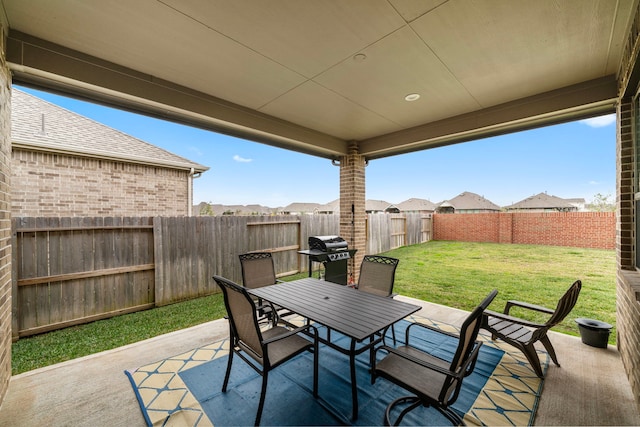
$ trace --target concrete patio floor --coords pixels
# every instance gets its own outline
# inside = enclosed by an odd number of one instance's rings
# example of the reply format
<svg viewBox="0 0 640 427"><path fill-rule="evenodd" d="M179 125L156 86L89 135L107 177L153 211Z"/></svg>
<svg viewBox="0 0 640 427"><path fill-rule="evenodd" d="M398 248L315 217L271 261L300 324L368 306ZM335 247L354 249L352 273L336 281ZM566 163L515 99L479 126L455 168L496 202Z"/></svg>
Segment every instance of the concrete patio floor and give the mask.
<svg viewBox="0 0 640 427"><path fill-rule="evenodd" d="M133 427L146 425L135 396L124 370L144 365L212 342L228 336L227 322L221 319L112 350L28 372L12 377L7 394L0 408L0 426L88 426ZM562 367L551 364L548 370L534 425L640 425L640 416L617 350L610 345L606 350L582 345L580 338L552 332L551 338ZM403 300L422 305L423 309L416 314L458 325L468 313L438 305L399 296Z"/></svg>

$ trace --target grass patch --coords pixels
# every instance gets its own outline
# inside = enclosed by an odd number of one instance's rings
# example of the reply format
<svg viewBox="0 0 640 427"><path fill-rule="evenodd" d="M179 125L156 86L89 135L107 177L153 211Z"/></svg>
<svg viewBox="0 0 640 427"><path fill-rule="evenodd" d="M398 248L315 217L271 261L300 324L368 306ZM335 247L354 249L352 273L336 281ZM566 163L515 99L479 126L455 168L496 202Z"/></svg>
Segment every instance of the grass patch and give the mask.
<svg viewBox="0 0 640 427"><path fill-rule="evenodd" d="M124 315L21 339L12 344L12 375L91 354L115 348L220 318L226 315L222 293L143 311Z"/></svg>
<svg viewBox="0 0 640 427"><path fill-rule="evenodd" d="M506 301L512 299L530 302L554 308L559 298L576 279L584 281L581 294L573 311L555 330L573 335L580 335L574 319L580 317L594 318L614 325L609 342L615 344L616 278L615 251L543 246L434 241L393 250L383 254L401 259L396 274L395 291L400 294L470 311L491 289L497 288L500 292L489 308L501 312ZM163 307L125 315L18 340L12 346L12 375L30 370L114 348L223 317L226 313L221 293ZM291 280L309 275L302 273L282 279ZM525 317L528 313L512 311L514 315ZM546 319L533 316L527 319L542 321Z"/></svg>
<svg viewBox="0 0 640 427"><path fill-rule="evenodd" d="M581 317L593 318L615 325L609 340L611 344L615 344L616 276L615 251L532 245L508 245L502 244L434 241L423 244L400 248L391 251L386 254L400 259L394 290L400 294L470 311L488 292L495 288L500 291L489 309L501 312L507 300L513 299L545 306L553 309L562 295L575 280L582 279L583 286L578 302L567 318L553 330L573 335L580 335L574 319ZM532 320L545 321L546 317L512 309L512 314Z"/></svg>

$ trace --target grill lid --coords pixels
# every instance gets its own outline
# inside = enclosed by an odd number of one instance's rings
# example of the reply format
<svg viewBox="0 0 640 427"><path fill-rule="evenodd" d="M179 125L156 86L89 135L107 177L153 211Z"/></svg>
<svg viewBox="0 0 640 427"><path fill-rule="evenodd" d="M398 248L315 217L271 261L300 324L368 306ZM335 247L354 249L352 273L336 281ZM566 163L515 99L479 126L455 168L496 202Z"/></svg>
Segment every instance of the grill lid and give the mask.
<svg viewBox="0 0 640 427"><path fill-rule="evenodd" d="M317 250L325 252L331 252L347 250L348 244L344 239L338 236L311 236L308 240L310 250Z"/></svg>

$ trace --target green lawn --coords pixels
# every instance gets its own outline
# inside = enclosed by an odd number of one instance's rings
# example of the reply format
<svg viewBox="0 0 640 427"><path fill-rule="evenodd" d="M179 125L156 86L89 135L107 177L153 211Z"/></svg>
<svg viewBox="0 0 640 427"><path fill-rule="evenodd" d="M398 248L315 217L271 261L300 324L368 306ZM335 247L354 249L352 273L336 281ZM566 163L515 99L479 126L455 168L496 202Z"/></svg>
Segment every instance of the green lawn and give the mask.
<svg viewBox="0 0 640 427"><path fill-rule="evenodd" d="M559 297L577 279L583 280L583 288L577 304L570 316L556 330L578 336L578 329L573 319L580 317L594 318L615 325L615 251L541 246L433 241L427 243L393 250L384 254L401 259L396 275L395 290L400 294L470 311L491 289L496 288L500 292L489 309L501 311L507 299L518 299L554 308ZM12 375L41 367L124 345L222 317L225 311L221 293L214 295L141 312L121 316L18 340L12 347ZM287 277L285 281L308 274L304 274ZM609 341L615 344L615 330Z"/></svg>
<svg viewBox="0 0 640 427"><path fill-rule="evenodd" d="M489 308L495 311L502 311L507 300L514 299L555 308L557 301L573 282L578 279L582 280L583 287L576 306L570 314L555 330L573 335L579 335L578 328L574 320L580 317L593 318L615 325L616 299L616 274L615 251L547 246L515 245L435 241L424 244L400 248L386 253L401 260L397 272L394 290L400 294L449 306L470 310L492 289L498 289L499 293ZM511 314L523 317L525 313L512 310ZM527 317L531 320L545 321L544 317ZM615 329L610 337L610 343L615 344Z"/></svg>

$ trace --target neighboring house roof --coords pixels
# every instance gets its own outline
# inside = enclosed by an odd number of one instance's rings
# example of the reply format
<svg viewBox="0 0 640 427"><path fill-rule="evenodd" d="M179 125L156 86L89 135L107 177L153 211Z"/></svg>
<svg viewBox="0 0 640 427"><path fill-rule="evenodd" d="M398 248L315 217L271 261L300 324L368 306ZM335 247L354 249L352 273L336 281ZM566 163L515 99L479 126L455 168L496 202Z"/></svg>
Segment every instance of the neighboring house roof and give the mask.
<svg viewBox="0 0 640 427"><path fill-rule="evenodd" d="M287 213L315 213L318 209L322 207L322 205L318 203L302 203L294 202L287 206L283 207L281 211Z"/></svg>
<svg viewBox="0 0 640 427"><path fill-rule="evenodd" d="M566 199L563 199L574 206L579 210L577 211L581 211L585 210L586 202L587 201L583 198L570 198Z"/></svg>
<svg viewBox="0 0 640 427"><path fill-rule="evenodd" d="M321 205L318 209L318 213L336 214L340 213L340 199L336 199L336 200L330 202L324 205Z"/></svg>
<svg viewBox="0 0 640 427"><path fill-rule="evenodd" d="M443 201L438 207L453 207L456 211L463 210L490 210L499 211L500 207L492 202L477 194L469 192L464 192L452 199Z"/></svg>
<svg viewBox="0 0 640 427"><path fill-rule="evenodd" d="M511 205L504 207L508 210L525 209L557 209L559 210L576 209L576 205L568 200L544 193L540 193L530 197Z"/></svg>
<svg viewBox="0 0 640 427"><path fill-rule="evenodd" d="M255 204L251 205L233 205L209 204L205 202L202 202L195 206L194 212L199 215L202 214L206 215L208 213L218 216L227 213L231 213L235 215L268 215L275 213L275 209Z"/></svg>
<svg viewBox="0 0 640 427"><path fill-rule="evenodd" d="M412 211L435 211L436 205L430 201L425 199L413 198L404 201L396 205L401 212Z"/></svg>
<svg viewBox="0 0 640 427"><path fill-rule="evenodd" d="M563 200L573 204L582 204L586 203L586 200L583 198L568 198Z"/></svg>
<svg viewBox="0 0 640 427"><path fill-rule="evenodd" d="M194 172L204 172L210 168L184 158L83 116L43 100L14 87L12 91L12 147L17 148L54 152L71 155L81 155L97 158L179 169L194 169Z"/></svg>
<svg viewBox="0 0 640 427"><path fill-rule="evenodd" d="M388 202L380 200L365 200L365 210L368 212L384 212L390 210L399 210L396 206Z"/></svg>

